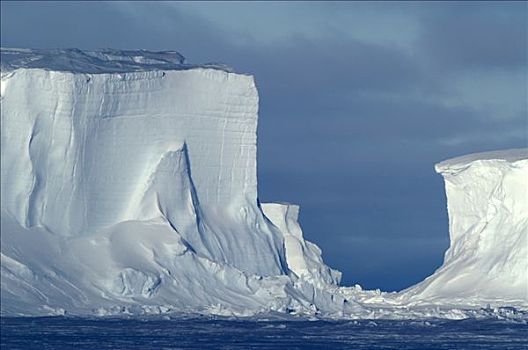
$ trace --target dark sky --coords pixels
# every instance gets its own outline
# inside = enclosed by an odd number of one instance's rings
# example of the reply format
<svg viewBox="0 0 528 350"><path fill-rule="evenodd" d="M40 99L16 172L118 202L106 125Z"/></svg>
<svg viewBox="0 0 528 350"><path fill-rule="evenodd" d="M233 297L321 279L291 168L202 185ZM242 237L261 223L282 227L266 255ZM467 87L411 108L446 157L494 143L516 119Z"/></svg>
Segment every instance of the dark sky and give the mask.
<svg viewBox="0 0 528 350"><path fill-rule="evenodd" d="M321 246L326 262L344 273L343 283L385 290L399 290L421 280L439 267L448 244L448 222L442 178L434 172L434 164L444 159L468 153L505 148L527 147L527 4L523 2L275 2L271 3L83 2L1 2L1 45L7 47L51 48L57 47L176 50L186 56L189 63L222 62L234 67L236 71L255 75L261 98L258 141L260 201L285 201L301 204L301 222L306 237Z"/></svg>

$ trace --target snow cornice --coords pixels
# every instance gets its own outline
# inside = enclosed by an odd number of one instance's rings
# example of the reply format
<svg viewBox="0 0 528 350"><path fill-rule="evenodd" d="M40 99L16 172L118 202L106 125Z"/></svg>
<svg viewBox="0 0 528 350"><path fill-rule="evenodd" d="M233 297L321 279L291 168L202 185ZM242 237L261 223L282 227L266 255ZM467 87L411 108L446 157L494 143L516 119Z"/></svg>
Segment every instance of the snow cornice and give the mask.
<svg viewBox="0 0 528 350"><path fill-rule="evenodd" d="M493 162L495 161L511 163L515 163L519 161L528 160L528 148L520 148L516 149L511 149L477 153L462 156L446 160L443 161L435 165L435 169L438 173L445 174L450 174L455 173L466 168L473 163L478 161Z"/></svg>

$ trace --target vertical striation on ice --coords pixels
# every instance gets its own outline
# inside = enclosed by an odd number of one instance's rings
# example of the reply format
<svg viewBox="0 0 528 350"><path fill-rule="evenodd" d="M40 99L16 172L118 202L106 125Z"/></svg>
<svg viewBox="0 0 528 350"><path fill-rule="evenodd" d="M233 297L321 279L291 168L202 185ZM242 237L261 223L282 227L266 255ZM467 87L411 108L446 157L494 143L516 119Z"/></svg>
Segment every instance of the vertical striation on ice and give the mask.
<svg viewBox="0 0 528 350"><path fill-rule="evenodd" d="M199 220L209 243L210 252L196 246L197 251L248 271L265 275L283 273L281 258L282 239L275 229L266 226L257 204L256 155L256 137L258 97L253 78L216 69L154 70L95 74L27 68L17 68L5 79L9 87L2 96L2 126L4 131L2 141L2 208L25 227L42 226L57 234L67 236L88 235L126 220L143 219L152 208L142 207L145 212L131 211L130 207L147 181L154 181L163 206L189 206L178 210L192 212L192 202L184 202L178 192L181 179L171 182L163 167L172 166L178 154L170 153L174 146L185 143L189 163L181 173L175 172L176 178L186 172L192 175L194 200L200 203L201 218L186 217L185 222ZM224 252L241 250L244 245L247 254L228 254ZM160 166L155 174L148 174L150 168Z"/></svg>

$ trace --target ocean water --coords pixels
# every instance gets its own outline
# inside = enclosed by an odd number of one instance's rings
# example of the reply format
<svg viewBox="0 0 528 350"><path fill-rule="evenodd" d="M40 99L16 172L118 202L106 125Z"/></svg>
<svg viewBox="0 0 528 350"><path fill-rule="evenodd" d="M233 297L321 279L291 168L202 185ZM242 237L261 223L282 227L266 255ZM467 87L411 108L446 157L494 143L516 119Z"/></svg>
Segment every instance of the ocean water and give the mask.
<svg viewBox="0 0 528 350"><path fill-rule="evenodd" d="M265 320L234 320L199 318L175 319L88 319L64 317L41 317L37 318L1 318L1 349L163 349L371 349L528 349L528 323L524 320L518 321L490 319L408 321L370 320L349 321Z"/></svg>

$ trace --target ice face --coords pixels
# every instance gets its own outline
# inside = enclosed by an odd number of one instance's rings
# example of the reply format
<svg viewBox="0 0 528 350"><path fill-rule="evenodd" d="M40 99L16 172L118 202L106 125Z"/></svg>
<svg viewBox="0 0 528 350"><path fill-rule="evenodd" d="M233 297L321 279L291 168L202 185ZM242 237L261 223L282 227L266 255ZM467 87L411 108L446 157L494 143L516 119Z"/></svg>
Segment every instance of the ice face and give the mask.
<svg viewBox="0 0 528 350"><path fill-rule="evenodd" d="M157 162L162 154L185 142L192 164L192 175L199 198L203 206L229 207L230 203L256 202L256 132L258 98L252 77L236 75L230 79L226 72L200 69L187 71L145 72L117 75L85 75L37 70L16 71L8 80L9 88L3 96L3 119L7 146L4 155L10 165L3 168L5 177L12 183L16 177L33 178L30 184L21 184L24 192L31 191L26 207L27 217L17 216L21 222L28 221L29 226L41 223L54 231L73 234L96 229L130 218L126 210L126 204L139 185L147 181L145 170ZM16 197L22 193L13 190L6 198ZM71 212L71 216L57 215L58 211ZM13 166L18 169L13 175Z"/></svg>
<svg viewBox="0 0 528 350"><path fill-rule="evenodd" d="M444 264L431 277L409 290L409 295L416 294L415 298L440 299L488 300L492 303L502 300L509 300L519 304L528 304L528 149L514 149L503 151L475 154L453 159L439 163L436 167L437 171L443 175L445 181L449 222L450 246L445 255Z"/></svg>
<svg viewBox="0 0 528 350"><path fill-rule="evenodd" d="M283 232L264 215L257 200L256 139L258 96L253 77L230 72L221 66L186 66L182 57L175 52L115 51L84 52L77 50L28 50L10 49L2 51L2 196L2 248L3 310L43 310L44 306L85 312L92 304L108 307L120 300L126 304L143 303L158 305L163 301L182 309L200 310L208 307L235 310L240 298L246 299L237 309L255 311L265 306L279 308L292 301L285 290L295 276L286 261ZM311 266L328 274L332 271L319 259L320 266ZM336 278L324 275L321 284L336 282ZM311 251L319 251L312 244Z"/></svg>
<svg viewBox="0 0 528 350"><path fill-rule="evenodd" d="M500 305L527 306L526 284L527 184L527 150L474 155L440 163L437 168L446 178L451 244L443 267L422 283L401 293L385 293L338 286L341 274L325 265L319 247L304 240L298 221L299 207L291 204L257 203L256 140L258 96L253 77L234 73L221 65L188 66L176 52L47 50L2 49L1 114L1 281L2 313L11 315L62 314L99 314L193 312L245 316L274 311L330 317L406 318L423 316L460 317L467 314L452 307L478 307L490 301ZM440 311L438 300L448 308ZM419 303L420 309L408 310Z"/></svg>
<svg viewBox="0 0 528 350"><path fill-rule="evenodd" d="M280 255L282 241L276 230L252 228L263 219L257 204L256 155L256 137L258 97L252 77L210 69L197 68L192 70L154 71L108 74L84 74L20 68L4 79L9 87L2 97L2 208L25 227L42 226L57 234L68 236L88 235L123 221L162 216L170 220L175 214L168 215L153 202L146 207L138 201L144 189L154 184L166 207L179 207L180 212L189 214L185 221L202 220L201 227L209 249L197 249L206 256L215 256L239 267L265 275L283 272ZM224 252L244 246L248 255L229 255ZM185 143L185 157L172 151ZM181 202L192 190L195 203ZM202 217L196 218L193 212L198 202ZM248 246L246 239L255 242ZM178 228L181 223L171 222ZM144 207L142 213L137 207Z"/></svg>

